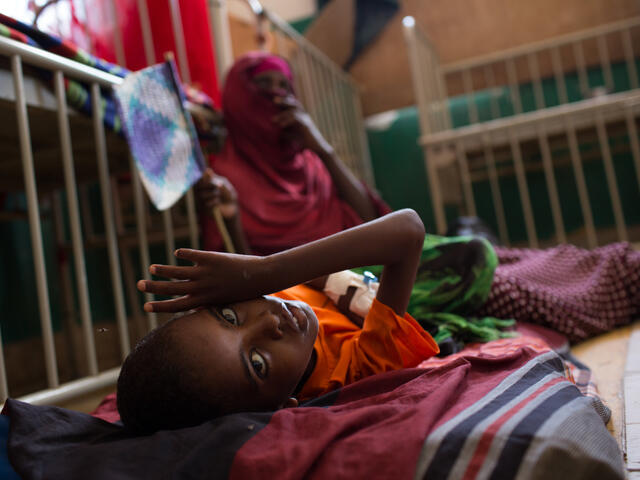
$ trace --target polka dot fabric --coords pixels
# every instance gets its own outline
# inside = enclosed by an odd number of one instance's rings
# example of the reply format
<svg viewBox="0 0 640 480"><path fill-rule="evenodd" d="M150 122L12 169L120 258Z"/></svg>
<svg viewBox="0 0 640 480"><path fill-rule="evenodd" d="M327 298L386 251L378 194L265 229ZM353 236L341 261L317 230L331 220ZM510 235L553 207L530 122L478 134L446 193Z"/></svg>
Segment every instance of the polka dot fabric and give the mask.
<svg viewBox="0 0 640 480"><path fill-rule="evenodd" d="M499 262L488 299L477 314L531 322L550 327L566 335L570 341L575 342L602 333L640 318L640 252L634 250L628 243L618 243L590 250L585 250L567 244L545 250L495 248Z"/></svg>

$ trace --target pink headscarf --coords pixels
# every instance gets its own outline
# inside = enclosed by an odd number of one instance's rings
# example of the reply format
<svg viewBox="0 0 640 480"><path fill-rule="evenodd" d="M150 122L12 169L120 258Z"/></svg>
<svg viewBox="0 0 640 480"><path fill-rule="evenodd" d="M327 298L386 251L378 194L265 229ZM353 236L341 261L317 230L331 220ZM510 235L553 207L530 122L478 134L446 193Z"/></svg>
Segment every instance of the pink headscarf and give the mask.
<svg viewBox="0 0 640 480"><path fill-rule="evenodd" d="M277 71L283 74L288 80L291 85L293 82L293 76L289 65L285 59L272 55L263 58L258 65L253 68L250 73L251 78L261 73L268 71Z"/></svg>

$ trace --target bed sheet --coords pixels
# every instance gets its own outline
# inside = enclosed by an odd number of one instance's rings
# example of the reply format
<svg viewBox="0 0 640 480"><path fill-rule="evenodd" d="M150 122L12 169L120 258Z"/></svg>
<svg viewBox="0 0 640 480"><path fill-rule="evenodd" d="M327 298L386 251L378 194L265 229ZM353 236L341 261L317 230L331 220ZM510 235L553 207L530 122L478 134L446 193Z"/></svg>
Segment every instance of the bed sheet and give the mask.
<svg viewBox="0 0 640 480"><path fill-rule="evenodd" d="M371 377L293 409L229 415L196 427L140 437L132 436L121 426L80 413L54 407L33 406L9 399L3 412L10 417L9 458L22 479L69 478L113 479L146 478L378 478L563 478L624 478L622 454L597 411L598 398L585 396L566 376L563 359L540 340L529 337L494 341L476 350L422 364L421 368L402 370Z"/></svg>

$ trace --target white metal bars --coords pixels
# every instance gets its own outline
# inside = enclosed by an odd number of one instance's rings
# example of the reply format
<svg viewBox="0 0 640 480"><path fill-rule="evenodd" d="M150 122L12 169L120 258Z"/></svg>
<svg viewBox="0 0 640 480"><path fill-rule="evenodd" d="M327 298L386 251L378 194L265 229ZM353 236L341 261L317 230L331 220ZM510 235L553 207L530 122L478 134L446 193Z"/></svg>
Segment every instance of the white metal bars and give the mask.
<svg viewBox="0 0 640 480"><path fill-rule="evenodd" d="M443 124L439 122L434 105L446 105L446 94L438 88L444 83L433 80L434 76L440 75L438 58L431 44L415 23L414 17L404 17L403 22L404 32L410 59L410 64L419 117L420 130L423 135L445 130L449 128L448 120ZM423 148L425 165L433 207L437 233L444 234L446 228L446 219L437 166L434 160L429 158L429 147ZM461 166L466 169L467 164L462 150L456 148L456 153ZM467 194L471 191L470 185L465 185L465 195L468 205L473 205L473 197Z"/></svg>
<svg viewBox="0 0 640 480"><path fill-rule="evenodd" d="M85 337L87 357L86 359L91 375L97 374L97 361L92 339L91 324L86 286L86 276L79 224L79 215L73 172L70 138L64 101L63 75L68 74L74 78L89 82L99 82L106 85L117 83L120 79L48 53L6 38L0 38L0 54L11 57L15 95L15 100L21 148L21 155L23 167L30 221L30 228L36 273L41 325L45 355L45 364L49 390L54 391L59 388L59 383L47 283L45 269L36 183L36 170L34 166L22 70L22 62L52 71L53 75L57 101L60 138L66 185L74 184L67 192L69 201L70 221L78 286L78 294ZM129 346L125 318L119 318L121 345L123 356L128 352ZM3 377L0 384L6 384L4 372L0 372ZM101 115L100 107L97 115ZM120 279L116 277L118 284Z"/></svg>
<svg viewBox="0 0 640 480"><path fill-rule="evenodd" d="M634 52L633 38L640 36L640 16L628 19L488 54L448 64L441 67L441 77L446 81L461 80L463 93L467 96L470 124L480 122L475 95L481 91L489 92L492 102L501 91L500 87L508 88L513 114L523 113L525 106L528 111L551 106L543 88L543 78L553 79L557 97L555 105L567 103L571 100L567 92L567 82L565 75L577 74L580 92L573 100L585 99L601 93L597 87L603 87L605 92L621 91L624 87L615 88L611 49L610 44L620 45L616 60L621 59L625 66L628 85L627 89L638 88L638 75L635 61L638 51ZM602 84L591 86L588 68L598 65L602 74ZM533 106L522 97L522 84L530 85L533 95ZM488 119L495 119L509 114L492 108ZM437 88L434 78L425 77L424 81L429 84L422 88L433 90ZM585 57L585 45L594 52L592 57ZM432 60L423 55L421 63L428 66ZM546 69L543 76L541 65L545 60ZM499 77L503 78L502 82L495 80Z"/></svg>
<svg viewBox="0 0 640 480"><path fill-rule="evenodd" d="M452 130L439 129L433 118L434 106L443 91L433 79L433 72L425 73L425 68L440 68L434 61L433 47L424 34L419 32L410 18L404 21L422 133L421 142L427 156L430 150L440 148L454 148L457 154L467 213L474 214L475 208L465 153L470 144L479 147L477 137L481 137L495 210L502 241L508 238L504 212L491 145L506 144L511 150L530 247L538 243L525 170L522 164L520 142L528 138L537 139L557 238L560 243L566 241L566 236L548 137L551 132L549 126L555 124L554 134L564 133L568 143L589 247L597 245L594 222L576 138L575 123L585 127L585 122L597 132L618 238L622 240L628 238L604 121L601 117L601 108L611 116L611 109L605 105L610 101L617 109L617 118L624 114L630 141L630 148L640 183L640 159L635 118L630 105L635 95L616 94L582 101L563 107L569 100L565 78L567 71L562 65L561 47L570 47L582 92L588 92L589 81L583 43L591 39L598 55L604 85L610 93L620 76L614 80L611 53L624 56L628 87L635 89L638 85L636 61L632 40L640 34L640 17L565 36L445 66L440 71L460 77L467 102L471 125ZM473 81L484 78L484 86L491 89L499 86L496 82L496 66L502 64L514 114L522 114L524 109L520 82L516 66L516 61L523 61L528 70L534 110L520 116L497 120L501 114L494 94L490 95L490 113L493 120L477 125L479 118ZM425 159L438 230L444 230L444 211L436 168ZM560 106L549 107L542 84L541 65L546 54L548 62ZM610 53L608 40L620 39L621 48ZM590 112L590 117L581 116L582 112Z"/></svg>
<svg viewBox="0 0 640 480"><path fill-rule="evenodd" d="M435 48L425 32L417 25L413 17L405 17L403 21L404 33L410 57L416 60L410 62L412 77L420 121L420 127L423 135L451 129L451 122L447 99L447 91L438 54ZM471 114L472 118L477 120L477 111L473 110ZM470 78L464 82L470 86L471 82Z"/></svg>
<svg viewBox="0 0 640 480"><path fill-rule="evenodd" d="M55 351L47 281L43 248L39 209L34 166L24 87L22 65L22 58L17 54L11 54L11 62L15 94L17 121L18 126L25 188L31 237L31 244L34 260L34 264L42 333L44 348L48 387L57 387L59 382Z"/></svg>
<svg viewBox="0 0 640 480"><path fill-rule="evenodd" d="M276 39L277 53L289 60L294 71L297 94L321 132L336 151L339 156L356 176L373 186L374 182L369 150L365 131L358 89L352 78L316 47L284 21L264 8L261 13L269 22Z"/></svg>
<svg viewBox="0 0 640 480"><path fill-rule="evenodd" d="M104 380L98 373L96 353L93 344L93 333L88 292L76 188L70 135L64 95L64 76L92 84L95 141L97 146L99 169L103 178L108 176L107 154L102 119L102 103L100 87L108 88L121 82L120 78L12 40L0 36L0 55L11 58L15 96L15 100L28 205L40 312L40 320L44 344L48 389L44 398L55 398L63 391L69 393L69 385L59 385L57 366L45 269L36 183L37 170L34 166L22 71L22 62L53 72L55 88L62 160L67 194L79 300L85 342L86 360L91 376L83 380L83 389L94 382L97 389ZM119 267L118 248L114 227L113 210L109 201L109 180L102 182L102 191L110 257L110 266L115 301L121 353L123 358L129 351L129 339L123 300L121 275ZM5 372L0 368L0 385L4 390L3 395L8 395ZM3 357L0 361L1 368L4 362Z"/></svg>
<svg viewBox="0 0 640 480"><path fill-rule="evenodd" d="M452 130L422 137L420 142L425 151L453 145L459 151L476 151L484 149L484 156L501 240L505 243L508 238L504 209L493 152L494 147L508 146L513 160L530 246L536 245L537 238L520 146L521 142L537 139L542 159L542 166L545 176L557 239L566 238L555 176L547 136L551 134L565 138L574 175L588 246L595 247L598 243L590 196L583 166L583 153L580 148L577 131L595 131L604 168L606 182L613 210L613 216L618 240L626 240L628 236L610 148L606 125L610 123L626 125L630 140L629 148L636 170L636 175L640 175L639 162L638 135L636 124L640 111L640 92L635 90L545 109L525 114ZM444 205L434 201L437 197L432 194L433 207L444 215ZM461 181L464 182L465 173L461 171Z"/></svg>

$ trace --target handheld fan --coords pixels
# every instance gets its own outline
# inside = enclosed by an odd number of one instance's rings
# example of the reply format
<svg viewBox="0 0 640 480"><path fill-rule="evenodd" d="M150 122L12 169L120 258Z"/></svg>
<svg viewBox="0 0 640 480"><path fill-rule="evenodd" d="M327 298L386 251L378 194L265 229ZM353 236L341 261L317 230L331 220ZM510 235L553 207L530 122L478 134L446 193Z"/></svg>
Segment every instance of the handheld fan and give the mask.
<svg viewBox="0 0 640 480"><path fill-rule="evenodd" d="M172 58L163 63L151 66L127 75L121 85L114 88L115 97L125 135L142 182L152 202L158 210L164 210L176 203L187 190L201 178L206 168L205 163L190 114L185 109L185 97L179 82ZM214 208L213 214L228 251L235 251L219 210Z"/></svg>

